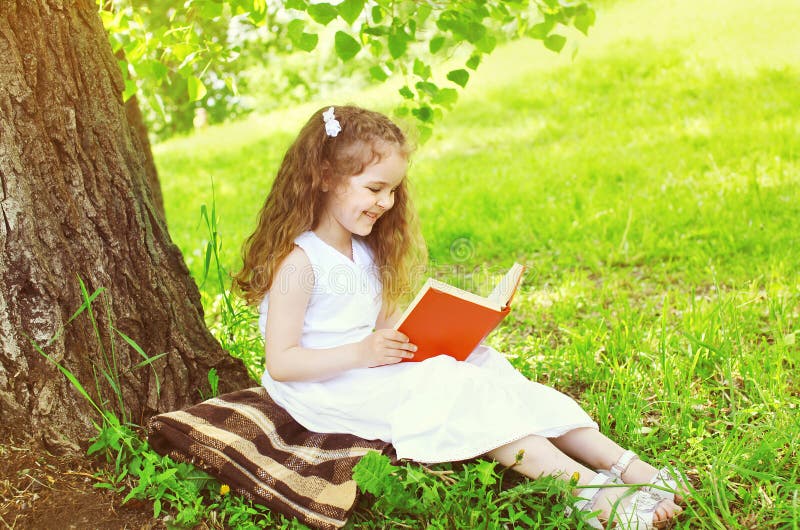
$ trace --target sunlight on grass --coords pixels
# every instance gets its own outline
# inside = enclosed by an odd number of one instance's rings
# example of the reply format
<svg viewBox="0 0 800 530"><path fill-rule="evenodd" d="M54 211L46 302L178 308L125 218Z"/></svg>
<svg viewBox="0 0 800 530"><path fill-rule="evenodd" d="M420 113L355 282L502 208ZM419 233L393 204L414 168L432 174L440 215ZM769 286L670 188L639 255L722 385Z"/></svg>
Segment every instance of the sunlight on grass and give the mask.
<svg viewBox="0 0 800 530"><path fill-rule="evenodd" d="M800 170L799 11L794 0L761 4L740 0L601 2L596 29L580 40L578 54L553 55L536 42L516 42L495 51L472 77L456 108L437 126L432 140L416 152L409 175L431 254L433 272L485 293L500 272L517 259L530 267L512 315L490 339L523 373L576 396L614 438L661 463L680 462L690 473L698 493L679 528L789 528L798 521L800 383L796 377L800 340ZM238 265L239 245L250 232L284 151L311 111L328 102L318 101L208 130L156 146L170 230L196 279L202 273L204 240L199 205L211 202L211 176L215 185L224 266L233 271ZM344 94L333 103L353 101L388 112L397 87L377 87L360 94ZM210 320L220 314L213 287L202 294ZM243 337L257 359L260 346L251 329L231 334Z"/></svg>

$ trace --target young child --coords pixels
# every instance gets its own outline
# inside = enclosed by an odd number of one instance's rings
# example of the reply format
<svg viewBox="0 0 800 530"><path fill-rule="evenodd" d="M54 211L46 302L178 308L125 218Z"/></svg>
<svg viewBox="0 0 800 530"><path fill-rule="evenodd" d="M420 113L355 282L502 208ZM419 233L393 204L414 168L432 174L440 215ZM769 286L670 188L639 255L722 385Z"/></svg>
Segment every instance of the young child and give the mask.
<svg viewBox="0 0 800 530"><path fill-rule="evenodd" d="M666 523L682 510L674 501L680 475L665 468L659 471L599 433L596 423L570 397L521 376L500 353L481 344L464 363L443 354L421 362L399 362L414 357L415 345L393 327L403 309L398 300L409 292L412 273L427 258L410 202L406 178L410 148L402 131L382 114L346 105L316 111L289 148L259 216L258 225L243 247L244 266L235 279L247 301L260 305L260 327L266 339L266 368L262 381L272 398L308 429L315 432L343 432L392 443L399 457L426 463L463 460L486 454L506 466L514 465L517 454L524 451L522 461L513 469L533 478L551 474L566 479L578 475L578 494L577 508L586 512L599 511L599 518L625 528L649 528ZM601 487L613 483L650 484L642 487ZM591 525L602 528L597 518L590 518Z"/></svg>

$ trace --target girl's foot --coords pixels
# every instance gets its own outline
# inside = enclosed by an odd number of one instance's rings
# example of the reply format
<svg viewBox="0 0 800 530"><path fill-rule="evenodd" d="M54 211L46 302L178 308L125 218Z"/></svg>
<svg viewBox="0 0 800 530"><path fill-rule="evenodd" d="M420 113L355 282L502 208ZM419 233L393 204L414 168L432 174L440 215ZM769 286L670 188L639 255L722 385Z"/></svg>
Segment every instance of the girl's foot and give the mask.
<svg viewBox="0 0 800 530"><path fill-rule="evenodd" d="M670 520L678 516L684 510L671 500L653 496L650 491L643 488L629 488L617 487L613 488L606 488L599 491L593 508L601 512L598 518L602 521L612 521L613 525L606 528L616 528L638 530L643 530L651 528L661 528L669 524Z"/></svg>
<svg viewBox="0 0 800 530"><path fill-rule="evenodd" d="M685 480L680 473L667 467L658 469L643 461L632 451L626 450L620 457L610 470L611 475L627 484L650 484L654 486L646 489L654 496L679 504L683 504L683 497L688 495L689 491Z"/></svg>
<svg viewBox="0 0 800 530"><path fill-rule="evenodd" d="M607 528L639 530L646 530L663 527L683 510L671 501L655 497L643 489L621 487L617 479L606 473L598 473L592 480L577 492L579 500L574 507L585 513L600 512L597 516L583 520L594 528L602 529Z"/></svg>

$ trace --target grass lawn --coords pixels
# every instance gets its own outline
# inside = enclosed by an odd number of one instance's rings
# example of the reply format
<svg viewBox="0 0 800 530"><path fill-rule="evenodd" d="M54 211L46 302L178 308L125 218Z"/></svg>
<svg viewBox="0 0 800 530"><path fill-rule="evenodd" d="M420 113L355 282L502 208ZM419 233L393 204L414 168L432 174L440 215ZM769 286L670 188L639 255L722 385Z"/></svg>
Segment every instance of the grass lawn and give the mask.
<svg viewBox="0 0 800 530"><path fill-rule="evenodd" d="M530 269L511 316L489 340L527 375L577 397L611 437L657 463L677 463L690 473L698 490L679 528L799 528L800 436L798 358L800 354L800 89L800 12L795 1L642 0L599 4L597 26L582 40L576 57L552 55L537 42L516 42L498 50L478 69L456 108L438 125L431 141L417 149L410 174L435 274L471 289L483 290L515 259ZM207 234L200 225L200 204L210 204L213 177L224 267L236 269L240 244L249 233L284 151L311 111L327 103L361 102L387 112L397 95L387 86L213 128L155 146L171 233L199 282ZM237 350L259 371L259 343L250 341ZM204 285L207 308L213 320L216 290ZM247 324L241 336L253 337Z"/></svg>

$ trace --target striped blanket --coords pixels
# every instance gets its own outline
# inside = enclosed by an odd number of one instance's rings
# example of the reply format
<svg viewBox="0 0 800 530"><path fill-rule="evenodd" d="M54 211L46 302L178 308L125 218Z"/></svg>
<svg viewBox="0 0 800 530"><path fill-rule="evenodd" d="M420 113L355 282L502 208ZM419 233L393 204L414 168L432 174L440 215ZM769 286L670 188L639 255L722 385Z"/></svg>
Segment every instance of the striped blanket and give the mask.
<svg viewBox="0 0 800 530"><path fill-rule="evenodd" d="M154 416L148 423L149 443L153 449L176 460L195 464L243 496L282 514L295 517L311 527L328 530L342 527L353 509L357 498L357 486L352 477L352 468L368 451L373 450L394 456L390 444L377 440L370 441L346 434L322 434L310 432L297 423L285 410L275 404L263 388L258 387L227 394L208 400L184 410Z"/></svg>

